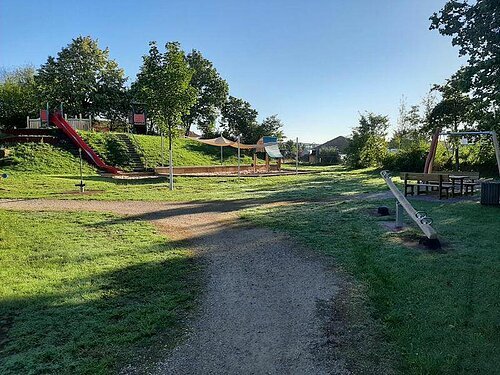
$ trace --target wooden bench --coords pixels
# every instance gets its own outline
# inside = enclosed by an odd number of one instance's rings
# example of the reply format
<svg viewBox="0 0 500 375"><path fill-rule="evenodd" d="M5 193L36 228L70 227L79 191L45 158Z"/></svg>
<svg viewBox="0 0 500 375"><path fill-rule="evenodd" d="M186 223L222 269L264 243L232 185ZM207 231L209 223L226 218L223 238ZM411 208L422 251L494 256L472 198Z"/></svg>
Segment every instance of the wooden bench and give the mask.
<svg viewBox="0 0 500 375"><path fill-rule="evenodd" d="M428 174L422 173L415 173L403 172L401 174L401 178L404 182L404 194L405 196L417 194L427 193L437 191L440 199L444 197L448 198L450 189L453 187L449 182L449 175L441 173L432 173Z"/></svg>

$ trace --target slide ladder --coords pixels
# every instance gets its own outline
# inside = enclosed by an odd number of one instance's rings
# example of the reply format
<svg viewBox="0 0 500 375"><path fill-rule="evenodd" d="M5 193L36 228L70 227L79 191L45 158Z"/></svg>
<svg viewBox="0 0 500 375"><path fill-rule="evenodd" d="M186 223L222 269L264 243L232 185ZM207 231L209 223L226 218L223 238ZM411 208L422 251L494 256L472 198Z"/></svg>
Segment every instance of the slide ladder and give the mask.
<svg viewBox="0 0 500 375"><path fill-rule="evenodd" d="M116 174L120 172L120 170L112 166L107 165L97 154L79 135L67 121L63 117L60 113L50 114L50 122L56 125L60 129L68 136L75 146L81 149L83 153L91 163L92 163L100 169L110 173Z"/></svg>

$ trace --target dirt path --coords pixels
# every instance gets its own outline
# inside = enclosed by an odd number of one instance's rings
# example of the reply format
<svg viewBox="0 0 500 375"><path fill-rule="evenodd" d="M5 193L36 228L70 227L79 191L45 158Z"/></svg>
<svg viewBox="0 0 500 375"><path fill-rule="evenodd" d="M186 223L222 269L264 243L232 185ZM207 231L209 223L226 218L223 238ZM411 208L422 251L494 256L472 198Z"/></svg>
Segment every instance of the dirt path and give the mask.
<svg viewBox="0 0 500 375"><path fill-rule="evenodd" d="M199 315L194 319L187 340L153 369L154 374L347 374L342 360L335 360L326 327L330 324L330 309L339 287L339 280L329 262L310 251L294 244L289 237L264 229L242 227L237 220L237 211L253 205L246 201L195 203L117 202L54 200L0 200L0 208L22 210L63 210L104 211L124 215L128 219L147 220L153 222L171 238L188 242L206 262L207 283ZM133 365L125 372L135 372Z"/></svg>

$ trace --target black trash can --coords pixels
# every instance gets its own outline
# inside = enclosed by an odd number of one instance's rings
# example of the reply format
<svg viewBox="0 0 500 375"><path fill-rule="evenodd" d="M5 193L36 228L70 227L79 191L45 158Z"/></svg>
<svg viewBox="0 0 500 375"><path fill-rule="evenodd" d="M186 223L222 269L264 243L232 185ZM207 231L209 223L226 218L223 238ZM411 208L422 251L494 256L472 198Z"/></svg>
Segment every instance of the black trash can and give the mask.
<svg viewBox="0 0 500 375"><path fill-rule="evenodd" d="M500 181L490 181L486 182L481 182L481 205L496 205L500 206Z"/></svg>

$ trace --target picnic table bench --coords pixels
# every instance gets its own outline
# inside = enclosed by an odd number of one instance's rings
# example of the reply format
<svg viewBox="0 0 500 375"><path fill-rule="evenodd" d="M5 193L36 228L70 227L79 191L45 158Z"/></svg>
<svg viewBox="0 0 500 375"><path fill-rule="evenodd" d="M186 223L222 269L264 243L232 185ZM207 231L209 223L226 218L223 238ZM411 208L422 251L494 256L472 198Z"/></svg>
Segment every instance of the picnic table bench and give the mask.
<svg viewBox="0 0 500 375"><path fill-rule="evenodd" d="M484 180L480 179L479 172L467 172L459 171L455 172L447 171L443 172L436 172L427 174L423 173L415 173L405 172L401 173L401 179L404 180L404 188L405 196L433 192L437 191L440 199L449 196L451 191L451 196L460 195L473 195L476 187L479 187Z"/></svg>
<svg viewBox="0 0 500 375"><path fill-rule="evenodd" d="M401 178L404 182L404 192L405 196L417 194L418 195L425 193L433 192L437 191L440 199L444 197L448 198L450 189L452 189L452 186L449 182L449 175L441 173L415 173L403 172L401 174Z"/></svg>
<svg viewBox="0 0 500 375"><path fill-rule="evenodd" d="M441 172L448 175L450 180L452 184L452 194L455 195L455 191L456 183L459 182L459 189L460 195L468 194L473 195L475 191L475 188L481 186L480 174L477 172L459 171L453 172Z"/></svg>

